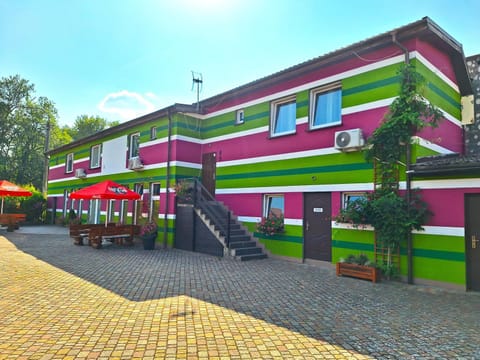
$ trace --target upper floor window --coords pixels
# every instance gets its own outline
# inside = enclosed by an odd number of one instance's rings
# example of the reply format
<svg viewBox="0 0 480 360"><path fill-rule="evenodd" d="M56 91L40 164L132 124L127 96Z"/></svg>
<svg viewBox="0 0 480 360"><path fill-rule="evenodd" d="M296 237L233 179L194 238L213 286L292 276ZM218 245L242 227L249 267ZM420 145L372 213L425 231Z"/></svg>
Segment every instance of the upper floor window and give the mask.
<svg viewBox="0 0 480 360"><path fill-rule="evenodd" d="M243 124L245 120L244 117L244 110L237 110L236 113L235 124Z"/></svg>
<svg viewBox="0 0 480 360"><path fill-rule="evenodd" d="M284 98L271 103L271 108L270 136L276 136L290 134L295 133L296 129L296 100L295 96L292 97Z"/></svg>
<svg viewBox="0 0 480 360"><path fill-rule="evenodd" d="M96 168L100 167L101 149L101 145L99 144L91 147L90 154L90 168Z"/></svg>
<svg viewBox="0 0 480 360"><path fill-rule="evenodd" d="M318 88L311 91L310 104L311 104L310 113L310 129L314 129L341 124L341 110L342 94L341 89L338 84L329 86Z"/></svg>
<svg viewBox="0 0 480 360"><path fill-rule="evenodd" d="M130 135L129 157L130 158L138 157L139 155L140 135L140 133L135 133Z"/></svg>
<svg viewBox="0 0 480 360"><path fill-rule="evenodd" d="M74 153L70 153L66 155L66 160L65 171L66 173L70 173L73 172L73 171Z"/></svg>
<svg viewBox="0 0 480 360"><path fill-rule="evenodd" d="M150 139L153 140L157 138L157 128L156 126L152 126L150 129Z"/></svg>

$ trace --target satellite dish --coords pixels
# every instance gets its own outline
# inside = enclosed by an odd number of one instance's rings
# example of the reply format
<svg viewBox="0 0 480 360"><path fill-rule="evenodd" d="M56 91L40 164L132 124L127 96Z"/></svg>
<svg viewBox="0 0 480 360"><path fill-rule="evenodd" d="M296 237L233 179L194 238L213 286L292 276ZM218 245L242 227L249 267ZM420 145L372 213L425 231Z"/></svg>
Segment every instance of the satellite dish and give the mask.
<svg viewBox="0 0 480 360"><path fill-rule="evenodd" d="M344 132L339 133L336 138L336 145L341 148L341 147L345 147L349 145L351 141L351 137L349 133L344 131Z"/></svg>

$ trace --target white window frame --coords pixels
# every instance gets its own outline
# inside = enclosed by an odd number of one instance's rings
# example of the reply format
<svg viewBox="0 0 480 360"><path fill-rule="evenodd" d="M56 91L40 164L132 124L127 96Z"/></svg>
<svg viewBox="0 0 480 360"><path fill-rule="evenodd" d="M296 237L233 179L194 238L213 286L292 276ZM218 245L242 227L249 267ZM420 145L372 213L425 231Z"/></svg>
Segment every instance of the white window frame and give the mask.
<svg viewBox="0 0 480 360"><path fill-rule="evenodd" d="M245 117L244 110L242 109L238 110L237 109L235 116L235 124L238 125L243 124L245 121Z"/></svg>
<svg viewBox="0 0 480 360"><path fill-rule="evenodd" d="M310 90L310 105L309 128L311 130L319 129L323 128L340 125L342 124L342 113L341 115L342 105L341 103L342 99L342 89L340 83L335 83ZM339 118L338 120L318 125L315 125L315 121L317 106L318 95L326 94L335 91L340 91L340 101Z"/></svg>
<svg viewBox="0 0 480 360"><path fill-rule="evenodd" d="M140 134L141 133L137 132L129 135L130 139L129 144L129 159L138 157L139 156L140 140ZM137 145L136 147L132 146L134 145L134 138L137 138Z"/></svg>
<svg viewBox="0 0 480 360"><path fill-rule="evenodd" d="M277 198L281 198L283 199L283 203L282 216L285 217L285 199L284 194L266 194L265 196L264 194L263 211L263 217L268 218L270 214L271 208L271 203L270 199Z"/></svg>
<svg viewBox="0 0 480 360"><path fill-rule="evenodd" d="M90 150L90 168L92 169L99 168L101 165L101 144L96 144L98 145L93 145ZM95 157L94 155L96 149L97 150L97 154Z"/></svg>
<svg viewBox="0 0 480 360"><path fill-rule="evenodd" d="M152 126L150 129L150 139L153 140L157 138L157 126Z"/></svg>
<svg viewBox="0 0 480 360"><path fill-rule="evenodd" d="M296 132L296 97L295 95L287 97L277 100L271 102L270 123L270 137L275 137L293 134L297 133ZM276 132L275 130L277 126L278 114L279 110L282 106L292 104L292 102L295 106L294 125L293 129L280 132Z"/></svg>
<svg viewBox="0 0 480 360"><path fill-rule="evenodd" d="M72 152L73 153L68 153L66 156L65 172L67 173L71 173L73 172L74 158L74 153Z"/></svg>
<svg viewBox="0 0 480 360"><path fill-rule="evenodd" d="M346 192L342 193L342 204L341 204L343 209L346 209L350 201L353 201L357 199L358 198L365 198L367 197L367 193L363 192ZM351 199L354 198L356 199Z"/></svg>
<svg viewBox="0 0 480 360"><path fill-rule="evenodd" d="M152 222L153 218L154 202L156 200L160 200L160 183L158 182L153 182L149 184L149 212L148 217ZM157 186L158 184L158 194L154 191Z"/></svg>

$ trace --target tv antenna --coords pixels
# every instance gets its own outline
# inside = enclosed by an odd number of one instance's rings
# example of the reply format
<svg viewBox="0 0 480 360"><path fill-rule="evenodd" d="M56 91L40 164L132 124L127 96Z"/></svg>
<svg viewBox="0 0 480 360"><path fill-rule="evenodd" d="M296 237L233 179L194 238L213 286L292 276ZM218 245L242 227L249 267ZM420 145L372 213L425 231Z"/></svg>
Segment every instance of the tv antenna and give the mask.
<svg viewBox="0 0 480 360"><path fill-rule="evenodd" d="M201 73L197 72L191 71L192 73L192 92L195 86L196 87L197 97L197 113L199 110L199 93L202 91L203 87L203 77Z"/></svg>

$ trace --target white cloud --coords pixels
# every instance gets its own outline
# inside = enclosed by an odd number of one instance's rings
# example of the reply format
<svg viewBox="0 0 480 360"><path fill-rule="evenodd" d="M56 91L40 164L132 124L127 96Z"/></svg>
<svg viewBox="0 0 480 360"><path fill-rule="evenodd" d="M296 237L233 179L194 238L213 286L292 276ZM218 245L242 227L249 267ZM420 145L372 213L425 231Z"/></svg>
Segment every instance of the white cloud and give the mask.
<svg viewBox="0 0 480 360"><path fill-rule="evenodd" d="M119 115L124 120L130 120L143 115L153 112L155 109L155 105L146 99L140 94L134 92L130 92L126 90L123 90L119 92L107 94L98 105L99 110L103 112ZM150 98L157 98L153 93L147 93L146 96Z"/></svg>

